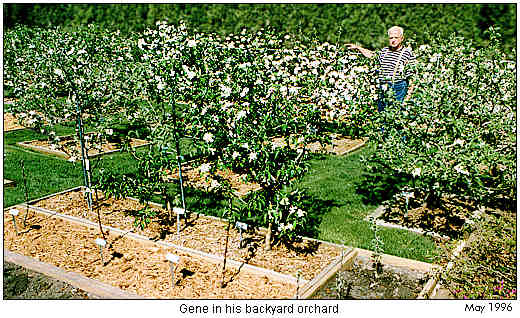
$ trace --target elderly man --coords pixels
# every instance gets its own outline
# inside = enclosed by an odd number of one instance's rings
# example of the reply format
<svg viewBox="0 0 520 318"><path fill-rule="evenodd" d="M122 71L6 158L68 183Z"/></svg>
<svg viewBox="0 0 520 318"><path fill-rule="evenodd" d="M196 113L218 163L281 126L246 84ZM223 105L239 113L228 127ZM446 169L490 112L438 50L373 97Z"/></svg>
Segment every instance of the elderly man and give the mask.
<svg viewBox="0 0 520 318"><path fill-rule="evenodd" d="M378 73L378 78L380 85L380 90L378 102L378 111L382 112L387 104L384 98L386 92L389 88L393 90L394 96L396 100L402 102L405 98L408 92L412 92L413 86L409 86L409 80L412 74L411 70L404 67L410 63L415 63L416 58L411 49L403 47L402 43L404 38L403 33L403 28L397 26L393 26L388 30L389 42L389 46L380 50L377 54L380 66ZM374 52L354 44L347 44L348 48L358 50L366 57L371 58L375 56Z"/></svg>

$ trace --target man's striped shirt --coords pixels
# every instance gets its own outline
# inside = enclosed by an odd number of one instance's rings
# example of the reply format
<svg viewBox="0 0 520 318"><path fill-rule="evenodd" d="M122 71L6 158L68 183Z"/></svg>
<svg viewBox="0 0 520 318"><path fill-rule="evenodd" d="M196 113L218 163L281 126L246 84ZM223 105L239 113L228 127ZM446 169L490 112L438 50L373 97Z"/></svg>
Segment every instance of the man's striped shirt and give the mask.
<svg viewBox="0 0 520 318"><path fill-rule="evenodd" d="M412 74L410 67L405 67L406 65L410 66L411 63L415 63L416 58L412 51L409 47L406 48L402 47L399 50L395 51L390 50L389 47L385 47L378 52L378 58L380 65L379 75L379 79L385 81L394 81L405 80L409 78Z"/></svg>

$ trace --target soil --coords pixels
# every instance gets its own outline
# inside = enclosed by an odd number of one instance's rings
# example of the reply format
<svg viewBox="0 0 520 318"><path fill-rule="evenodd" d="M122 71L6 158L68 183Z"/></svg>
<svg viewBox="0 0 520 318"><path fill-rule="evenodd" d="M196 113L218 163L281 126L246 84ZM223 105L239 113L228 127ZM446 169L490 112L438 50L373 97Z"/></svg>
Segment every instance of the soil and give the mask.
<svg viewBox="0 0 520 318"><path fill-rule="evenodd" d="M49 150L61 152L68 158L74 153L79 154L81 150L79 142L75 140L72 136L61 136L59 141L60 149L52 150L50 141L46 140L41 141L37 140L25 142L26 145L35 146ZM91 148L87 151L89 156L93 156L107 152L116 150L120 149L120 144L110 142L106 142L101 145L101 151ZM130 145L133 147L137 147L149 143L148 141L138 139L130 138Z"/></svg>
<svg viewBox="0 0 520 318"><path fill-rule="evenodd" d="M471 217L478 208L476 206L459 198L445 198L441 199L441 207L430 207L419 198L410 198L408 204L408 211L406 214L406 205L405 198L398 198L390 207L386 207L380 218L387 222L396 224L410 228L419 228L428 232L432 232L454 238L458 237L462 233L463 227L467 219Z"/></svg>
<svg viewBox="0 0 520 318"><path fill-rule="evenodd" d="M222 266L172 248L164 248L151 241L146 243L128 238L124 235L107 234L107 245L103 250L103 262L98 247L94 242L96 238L100 237L99 230L56 218L32 212L28 219L28 226L24 227L21 221L17 225L21 235L16 234L11 217L8 213L4 213L4 247L13 252L28 256L43 262L49 263L68 271L76 272L86 277L98 280L144 297L163 298L292 298L296 291L294 284L272 278L262 274L253 274L240 269L226 268L225 277L225 287L221 289L222 279ZM179 264L174 267L175 278L173 287L169 264L165 257L168 252L180 256Z"/></svg>
<svg viewBox="0 0 520 318"><path fill-rule="evenodd" d="M14 115L13 114L4 112L4 120L3 118L4 124L4 131L8 131L25 128L24 126L20 125L18 121Z"/></svg>
<svg viewBox="0 0 520 318"><path fill-rule="evenodd" d="M239 174L227 169L225 170L217 170L215 174L227 180L230 184L236 195L240 197L245 195L251 191L256 191L260 189L260 185L254 182L248 182L244 181L246 176L245 174ZM193 167L189 165L186 165L182 167L183 182L188 186L207 191L210 189L213 178L207 173L200 173L200 167ZM171 181L178 180L178 169L176 169L167 175L167 179Z"/></svg>
<svg viewBox="0 0 520 318"><path fill-rule="evenodd" d="M383 264L382 271L377 275L372 263L368 257L358 256L350 268L338 271L329 282L316 293L313 298L328 299L401 299L416 299L429 278L425 273L413 269Z"/></svg>
<svg viewBox="0 0 520 318"><path fill-rule="evenodd" d="M100 212L102 224L133 232L154 239L161 240L185 247L220 256L224 256L228 224L226 221L198 214L192 213L188 220L181 216L180 226L180 236L177 235L176 215L172 212L171 221L168 212L162 208L151 207L157 212L157 216L144 230L133 226L134 216L144 206L135 200L130 199L118 200L111 198L107 199L99 192L99 201L96 206ZM228 258L285 274L294 276L299 269L303 279L310 280L341 254L341 248L335 245L310 240L274 245L270 251L264 250L264 244L265 234L259 230L252 229L242 233L243 241L243 247L239 249L240 235L237 229L231 226L229 232L229 241L227 253ZM64 214L83 218L83 213L88 210L82 191L76 190L57 195L37 202L33 205ZM95 210L91 213L87 213L87 219L97 223L97 215Z"/></svg>
<svg viewBox="0 0 520 318"><path fill-rule="evenodd" d="M3 299L87 299L92 297L84 291L64 282L9 262L3 262Z"/></svg>
<svg viewBox="0 0 520 318"><path fill-rule="evenodd" d="M365 143L365 139L351 139L341 136L337 136L332 142L333 146L327 144L324 148L320 143L316 142L309 145L309 149L313 152L326 151L324 152L331 153L337 155L343 155L349 152L353 149L356 148L362 144Z"/></svg>
<svg viewBox="0 0 520 318"><path fill-rule="evenodd" d="M338 155L343 155L351 151L352 149L357 148L367 141L364 139L351 139L334 133L331 137L333 138L332 142L333 146L329 145L325 145L325 147L318 142L311 143L307 147L308 150L315 153L323 152ZM279 144L284 144L285 142L283 137L276 137L273 141ZM291 147L295 147L292 144Z"/></svg>

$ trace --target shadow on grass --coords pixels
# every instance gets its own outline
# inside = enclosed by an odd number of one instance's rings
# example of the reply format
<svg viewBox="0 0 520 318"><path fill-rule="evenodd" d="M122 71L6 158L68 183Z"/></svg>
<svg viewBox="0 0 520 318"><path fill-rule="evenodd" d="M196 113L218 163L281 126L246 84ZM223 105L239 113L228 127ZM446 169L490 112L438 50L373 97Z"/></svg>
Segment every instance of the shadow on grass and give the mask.
<svg viewBox="0 0 520 318"><path fill-rule="evenodd" d="M379 205L383 202L390 199L402 189L405 185L409 184L411 177L409 174L402 173L398 173L392 170L381 167L373 167L369 170L367 170L362 174L361 181L355 183L356 193L362 196L362 201L364 204Z"/></svg>

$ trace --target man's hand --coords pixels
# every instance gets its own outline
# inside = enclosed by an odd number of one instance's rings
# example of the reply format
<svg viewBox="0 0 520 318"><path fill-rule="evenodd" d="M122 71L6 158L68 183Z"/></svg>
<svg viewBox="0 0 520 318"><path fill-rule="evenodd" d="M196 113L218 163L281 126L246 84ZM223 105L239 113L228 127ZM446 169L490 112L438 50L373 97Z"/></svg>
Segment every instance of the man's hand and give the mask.
<svg viewBox="0 0 520 318"><path fill-rule="evenodd" d="M363 48L358 45L350 43L348 43L347 46L347 48L355 50L357 50L362 53L365 57L370 58L374 56L374 52L367 49Z"/></svg>

